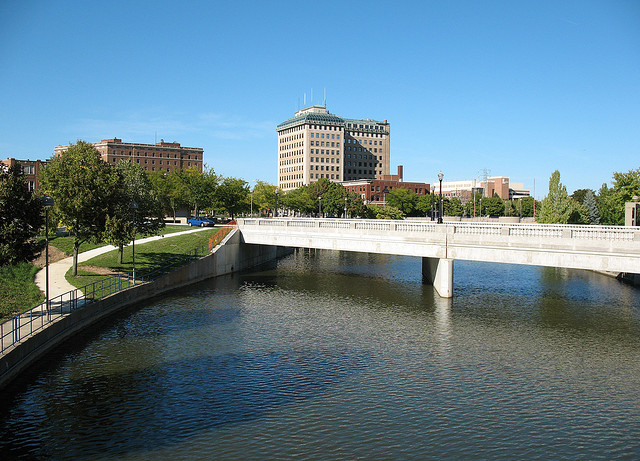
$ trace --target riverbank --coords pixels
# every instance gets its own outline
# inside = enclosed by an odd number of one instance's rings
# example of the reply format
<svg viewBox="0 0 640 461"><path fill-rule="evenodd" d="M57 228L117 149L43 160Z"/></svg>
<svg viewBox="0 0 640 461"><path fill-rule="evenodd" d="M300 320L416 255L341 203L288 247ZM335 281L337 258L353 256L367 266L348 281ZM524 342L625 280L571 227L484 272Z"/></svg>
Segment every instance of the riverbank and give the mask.
<svg viewBox="0 0 640 461"><path fill-rule="evenodd" d="M49 297L54 298L68 292L77 288L66 280L66 274L73 265L73 257L69 257L53 263L49 265ZM214 231L210 228L195 228L164 235L154 236L136 240L136 245L138 245L159 240L197 232ZM111 245L107 245L84 252L78 255L78 264L85 262L95 257L117 249L117 247ZM42 269L36 275L35 282L42 292L46 293L46 270Z"/></svg>
<svg viewBox="0 0 640 461"><path fill-rule="evenodd" d="M105 295L101 290L100 300L86 299L80 290L72 290L67 298L59 298L49 311L42 309L18 316L1 325L2 351L0 358L0 388L4 387L28 367L63 342L72 337L77 332L106 318L127 307L174 290L206 279L239 271L274 260L281 255L288 254L290 250L272 246L244 245L237 230L233 228L213 251L205 256L150 281L130 286L132 280L126 279L109 286Z"/></svg>

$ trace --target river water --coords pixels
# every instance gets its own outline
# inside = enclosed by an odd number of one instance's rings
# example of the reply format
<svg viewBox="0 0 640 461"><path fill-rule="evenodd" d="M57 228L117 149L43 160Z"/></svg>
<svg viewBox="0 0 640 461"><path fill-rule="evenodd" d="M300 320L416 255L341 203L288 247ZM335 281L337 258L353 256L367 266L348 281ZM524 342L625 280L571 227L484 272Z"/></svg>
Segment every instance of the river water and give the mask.
<svg viewBox="0 0 640 461"><path fill-rule="evenodd" d="M421 284L420 258L299 250L266 270L212 279L136 307L53 352L41 366L3 393L0 405L0 458L49 459L452 459L467 458L500 459L527 458L640 459L640 291L608 277L585 271L455 261L454 299L439 299L431 286Z"/></svg>

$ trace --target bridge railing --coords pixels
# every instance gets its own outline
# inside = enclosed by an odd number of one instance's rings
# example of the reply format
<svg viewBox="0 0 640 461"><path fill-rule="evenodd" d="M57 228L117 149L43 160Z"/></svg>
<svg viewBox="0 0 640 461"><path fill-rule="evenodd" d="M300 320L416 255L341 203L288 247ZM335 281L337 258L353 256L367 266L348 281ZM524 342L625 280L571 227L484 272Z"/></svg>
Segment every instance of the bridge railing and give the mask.
<svg viewBox="0 0 640 461"><path fill-rule="evenodd" d="M572 239L585 239L607 241L640 241L640 227L573 225L517 223L489 223L447 222L440 224L430 221L419 222L413 221L387 220L321 219L314 218L253 218L237 220L240 228L253 226L286 228L310 231L314 229L319 233L326 229L351 229L365 231L377 231L399 233L442 233L508 236Z"/></svg>

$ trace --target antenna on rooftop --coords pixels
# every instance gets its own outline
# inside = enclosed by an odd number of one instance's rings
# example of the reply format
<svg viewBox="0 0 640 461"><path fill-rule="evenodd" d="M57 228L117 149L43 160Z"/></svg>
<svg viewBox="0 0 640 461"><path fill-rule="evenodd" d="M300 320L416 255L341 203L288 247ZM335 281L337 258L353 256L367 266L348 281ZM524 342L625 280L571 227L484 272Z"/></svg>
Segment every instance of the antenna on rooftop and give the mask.
<svg viewBox="0 0 640 461"><path fill-rule="evenodd" d="M481 180L483 184L483 195L485 196L487 195L488 181L488 175L491 174L491 170L484 168L478 171L479 178L481 179Z"/></svg>
<svg viewBox="0 0 640 461"><path fill-rule="evenodd" d="M325 110L326 108L326 88L324 88L324 99L323 103Z"/></svg>
<svg viewBox="0 0 640 461"><path fill-rule="evenodd" d="M306 91L304 94L304 99L303 106L306 107Z"/></svg>

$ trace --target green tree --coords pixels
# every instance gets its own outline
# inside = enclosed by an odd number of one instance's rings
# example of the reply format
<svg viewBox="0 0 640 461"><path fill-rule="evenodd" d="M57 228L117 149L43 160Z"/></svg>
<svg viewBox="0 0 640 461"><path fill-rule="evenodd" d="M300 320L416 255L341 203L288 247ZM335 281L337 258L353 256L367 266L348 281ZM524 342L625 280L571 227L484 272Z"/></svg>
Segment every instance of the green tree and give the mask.
<svg viewBox="0 0 640 461"><path fill-rule="evenodd" d="M277 187L269 183L262 181L257 181L257 182L252 191L252 197L250 197L250 202L252 199L253 207L253 211L257 210L259 212L269 210L273 210L275 206L276 191ZM279 192L279 207L285 206L285 202L282 200L285 195ZM249 206L251 207L251 201Z"/></svg>
<svg viewBox="0 0 640 461"><path fill-rule="evenodd" d="M331 183L328 179L324 178L320 178L319 180L314 183L312 183L305 187L306 191L307 191L314 202L318 203L318 197L322 197L326 194L330 187ZM324 208L324 202L323 204L323 210Z"/></svg>
<svg viewBox="0 0 640 461"><path fill-rule="evenodd" d="M314 202L309 190L308 186L304 186L289 191L281 198L284 207L285 207L301 214L310 214L317 211L317 201Z"/></svg>
<svg viewBox="0 0 640 461"><path fill-rule="evenodd" d="M640 168L635 170L631 170L625 173L614 172L613 177L613 187L609 188L605 183L598 192L597 202L602 224L613 225L624 225L624 209L625 203L632 200L634 195L640 196Z"/></svg>
<svg viewBox="0 0 640 461"><path fill-rule="evenodd" d="M560 182L560 172L557 170L552 173L549 182L549 193L542 202L540 211L535 221L542 223L571 224L586 223L586 211L583 206L568 196L565 186Z"/></svg>
<svg viewBox="0 0 640 461"><path fill-rule="evenodd" d="M322 209L325 214L333 216L341 216L344 214L345 202L345 197L347 197L347 190L340 184L333 182L329 182L328 186L322 196Z"/></svg>
<svg viewBox="0 0 640 461"><path fill-rule="evenodd" d="M248 204L247 200L249 192L249 188L247 182L241 179L229 177L224 177L217 187L214 196L215 202L218 208L225 211L234 219L236 215L247 210Z"/></svg>
<svg viewBox="0 0 640 461"><path fill-rule="evenodd" d="M524 217L534 217L534 209L535 199L532 197L524 197L517 200L517 212L519 216ZM538 209L539 209L539 205L536 205Z"/></svg>
<svg viewBox="0 0 640 461"><path fill-rule="evenodd" d="M624 208L619 206L622 200L619 196L619 192L613 188L609 188L605 182L599 190L597 198L597 205L601 219L601 224L608 225L624 225Z"/></svg>
<svg viewBox="0 0 640 461"><path fill-rule="evenodd" d="M106 224L107 216L112 206L111 201L119 184L119 177L108 163L102 162L99 152L90 144L80 140L71 146L58 157L54 157L41 172L41 187L44 193L54 198L55 202L55 207L59 214L61 221L67 228L74 238L73 261L73 274L77 276L77 262L78 250L81 244L88 241L98 242L102 239Z"/></svg>
<svg viewBox="0 0 640 461"><path fill-rule="evenodd" d="M416 205L416 210L420 212L424 216L432 216L432 209L435 216L436 205L437 201L436 197L432 194L425 194L427 195L422 195L417 198Z"/></svg>
<svg viewBox="0 0 640 461"><path fill-rule="evenodd" d="M504 216L519 216L518 211L516 207L518 203L514 200L507 200L503 203L505 204Z"/></svg>
<svg viewBox="0 0 640 461"><path fill-rule="evenodd" d="M114 192L114 196L111 202L112 206L108 213L103 240L108 243L117 246L119 251L119 263L123 263L123 247L133 240L136 233L151 235L164 226L164 217L162 205L156 197L150 180L142 167L128 160L119 162L112 167L119 178L119 185Z"/></svg>
<svg viewBox="0 0 640 461"><path fill-rule="evenodd" d="M189 210L194 212L195 215L199 215L201 210L213 208L217 200L216 191L219 179L213 169L205 168L202 173L195 166L184 170L177 170L172 173L172 185L175 196L174 201L186 201Z"/></svg>
<svg viewBox="0 0 640 461"><path fill-rule="evenodd" d="M14 265L19 262L32 260L38 250L35 239L41 226L44 222L42 214L42 204L41 199L30 191L24 178L22 168L18 163L8 168L0 168L0 266L7 265Z"/></svg>
<svg viewBox="0 0 640 461"><path fill-rule="evenodd" d="M369 216L369 212L362 198L358 193L354 192L347 192L347 209L348 217L352 218L357 217L361 217L365 218Z"/></svg>
<svg viewBox="0 0 640 461"><path fill-rule="evenodd" d="M496 195L493 196L488 198L486 197L482 198L483 215L488 216L504 216L505 205L503 199Z"/></svg>
<svg viewBox="0 0 640 461"><path fill-rule="evenodd" d="M631 201L634 195L640 196L640 168L635 170L631 170L626 173L614 172L613 176L614 180L613 182L615 190L619 191L621 200L621 204L624 209L624 202Z"/></svg>
<svg viewBox="0 0 640 461"><path fill-rule="evenodd" d="M462 216L464 209L463 205L461 201L458 197L451 197L445 203L445 207L444 214L447 216Z"/></svg>
<svg viewBox="0 0 640 461"><path fill-rule="evenodd" d="M584 203L585 198L588 191L590 191L593 193L595 192L590 189L577 189L572 193L570 197L579 203Z"/></svg>
<svg viewBox="0 0 640 461"><path fill-rule="evenodd" d="M375 219L392 219L399 220L404 218L402 211L395 207L390 205L383 206L375 205L367 205L370 212L375 215Z"/></svg>
<svg viewBox="0 0 640 461"><path fill-rule="evenodd" d="M586 209L588 213L588 224L595 225L600 224L600 215L598 210L596 201L595 196L592 190L588 189L585 195L583 204Z"/></svg>
<svg viewBox="0 0 640 461"><path fill-rule="evenodd" d="M175 210L172 206L171 196L170 198L171 190L171 185L169 179L169 173L159 170L157 171L150 171L146 173L148 177L155 195L160 203L165 214L170 216L172 213L175 220Z"/></svg>
<svg viewBox="0 0 640 461"><path fill-rule="evenodd" d="M416 195L414 191L407 188L393 188L386 196L386 203L400 210L405 215L410 215L416 209L418 196Z"/></svg>

